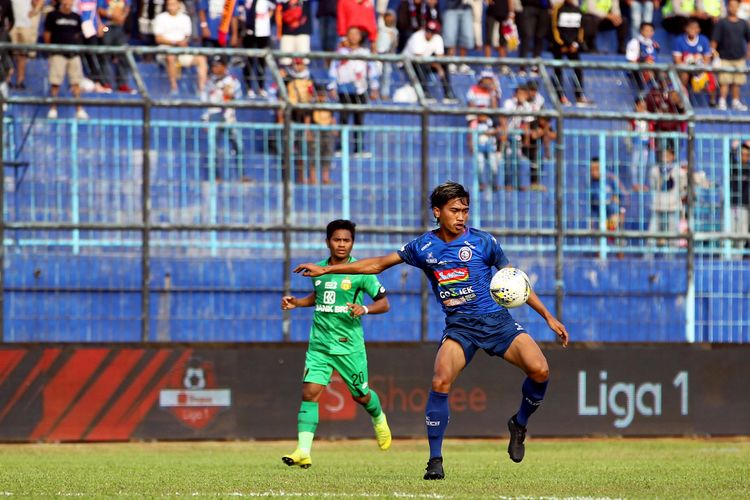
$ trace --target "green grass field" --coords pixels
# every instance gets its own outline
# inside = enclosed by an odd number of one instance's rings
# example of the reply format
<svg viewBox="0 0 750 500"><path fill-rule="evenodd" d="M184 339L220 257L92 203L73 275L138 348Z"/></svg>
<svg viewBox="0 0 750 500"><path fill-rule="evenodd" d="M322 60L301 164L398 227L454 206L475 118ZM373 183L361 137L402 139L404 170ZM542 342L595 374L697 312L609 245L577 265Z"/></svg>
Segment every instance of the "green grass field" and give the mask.
<svg viewBox="0 0 750 500"><path fill-rule="evenodd" d="M0 496L163 496L254 497L258 496L329 497L483 498L494 497L729 498L750 498L750 439L654 439L554 440L530 439L525 460L520 464L511 463L505 451L505 440L448 440L444 446L446 477L444 481L423 481L422 475L427 453L426 440L398 440L388 452L380 452L373 441L315 442L312 469L287 468L279 458L294 448L293 442L207 442L100 444L60 444L0 445Z"/></svg>

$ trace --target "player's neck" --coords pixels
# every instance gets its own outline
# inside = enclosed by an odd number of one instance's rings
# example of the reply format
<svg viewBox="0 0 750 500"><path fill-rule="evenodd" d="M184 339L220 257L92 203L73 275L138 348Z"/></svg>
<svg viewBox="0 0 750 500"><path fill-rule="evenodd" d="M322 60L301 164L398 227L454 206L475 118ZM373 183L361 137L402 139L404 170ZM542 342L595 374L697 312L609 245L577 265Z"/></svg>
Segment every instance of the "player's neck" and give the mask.
<svg viewBox="0 0 750 500"><path fill-rule="evenodd" d="M334 256L330 256L328 260L329 265L334 265L348 263L350 259L350 255L347 255L347 256L341 259L338 258Z"/></svg>
<svg viewBox="0 0 750 500"><path fill-rule="evenodd" d="M466 229L463 231L457 234L452 233L446 230L442 226L438 228L435 234L442 240L446 243L450 243L455 240L461 237L466 231Z"/></svg>

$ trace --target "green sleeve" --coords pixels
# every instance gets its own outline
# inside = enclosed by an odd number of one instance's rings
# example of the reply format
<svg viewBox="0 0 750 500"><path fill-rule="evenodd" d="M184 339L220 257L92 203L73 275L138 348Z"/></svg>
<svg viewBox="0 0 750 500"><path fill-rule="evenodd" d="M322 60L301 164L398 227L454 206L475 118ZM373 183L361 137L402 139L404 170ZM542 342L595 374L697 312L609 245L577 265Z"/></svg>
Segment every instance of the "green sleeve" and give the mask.
<svg viewBox="0 0 750 500"><path fill-rule="evenodd" d="M363 281L363 288L366 293L373 299L380 294L385 293L385 289L379 281L376 275L366 275Z"/></svg>

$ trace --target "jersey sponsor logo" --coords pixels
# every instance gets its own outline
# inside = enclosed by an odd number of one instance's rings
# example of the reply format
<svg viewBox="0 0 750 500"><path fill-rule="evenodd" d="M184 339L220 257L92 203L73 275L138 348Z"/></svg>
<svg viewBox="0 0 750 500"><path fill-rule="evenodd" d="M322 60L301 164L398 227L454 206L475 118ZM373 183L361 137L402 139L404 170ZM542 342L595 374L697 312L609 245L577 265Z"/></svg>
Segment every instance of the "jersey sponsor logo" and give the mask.
<svg viewBox="0 0 750 500"><path fill-rule="evenodd" d="M344 305L320 304L316 304L315 309L316 312L327 313L348 313L349 311L348 306Z"/></svg>
<svg viewBox="0 0 750 500"><path fill-rule="evenodd" d="M431 420L430 419L427 415L425 418L425 422L428 427L435 427L440 426L441 423L438 419L437 421Z"/></svg>
<svg viewBox="0 0 750 500"><path fill-rule="evenodd" d="M336 289L338 285L337 282L333 281L330 281L325 283L325 288L328 289Z"/></svg>
<svg viewBox="0 0 750 500"><path fill-rule="evenodd" d="M428 242L420 248L420 251L423 251L430 247L432 244L432 242Z"/></svg>
<svg viewBox="0 0 750 500"><path fill-rule="evenodd" d="M426 263L431 264L435 264L438 262L437 259L435 259L432 252L429 252L426 259Z"/></svg>
<svg viewBox="0 0 750 500"><path fill-rule="evenodd" d="M447 307L454 307L465 304L468 300L466 297L453 297L455 298L451 298L444 300L443 299L443 304Z"/></svg>
<svg viewBox="0 0 750 500"><path fill-rule="evenodd" d="M441 290L439 293L441 299L456 297L462 296L467 298L467 299L475 297L476 294L474 293L473 286L466 286L468 287L449 289L451 290Z"/></svg>
<svg viewBox="0 0 750 500"><path fill-rule="evenodd" d="M350 279L346 278L343 281L342 279L341 286L342 290L347 291L351 289L352 287L352 283Z"/></svg>
<svg viewBox="0 0 750 500"><path fill-rule="evenodd" d="M439 270L435 270L434 273L439 285L444 286L469 280L469 272L468 268L451 268L453 269Z"/></svg>
<svg viewBox="0 0 750 500"><path fill-rule="evenodd" d="M334 304L336 301L336 292L332 291L325 291L323 295L323 303L326 304Z"/></svg>
<svg viewBox="0 0 750 500"><path fill-rule="evenodd" d="M458 255L459 259L462 261L466 262L470 260L471 260L473 253L471 248L467 246L464 246L459 250Z"/></svg>

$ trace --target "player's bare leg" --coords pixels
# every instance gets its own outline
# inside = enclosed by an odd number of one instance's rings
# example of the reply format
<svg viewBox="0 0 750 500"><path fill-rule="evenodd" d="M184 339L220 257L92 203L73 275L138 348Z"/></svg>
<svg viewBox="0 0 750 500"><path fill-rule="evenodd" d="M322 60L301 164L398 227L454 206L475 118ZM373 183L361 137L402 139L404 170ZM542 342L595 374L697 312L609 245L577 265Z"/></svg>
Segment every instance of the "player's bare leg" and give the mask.
<svg viewBox="0 0 750 500"><path fill-rule="evenodd" d="M523 384L522 389L523 398L518 412L509 419L508 426L510 436L508 450L510 458L515 462L521 462L524 457L525 451L524 443L528 418L539 406L542 402L549 378L549 369L546 359L537 344L529 335L524 333L516 337L504 355L504 359L517 366L525 372L527 377Z"/></svg>
<svg viewBox="0 0 750 500"><path fill-rule="evenodd" d="M424 480L430 480L443 479L445 475L443 470L442 443L449 418L449 412L448 395L451 387L466 363L465 356L463 349L459 343L451 339L446 339L442 344L436 357L432 382L432 387L426 407L425 419L430 450L430 458L427 464Z"/></svg>
<svg viewBox="0 0 750 500"><path fill-rule="evenodd" d="M298 466L306 469L312 466L312 462L310 453L314 435L318 422L318 401L325 386L313 383L304 383L302 393L302 403L298 415L298 443L297 448L290 454L282 456L282 462L289 466Z"/></svg>

